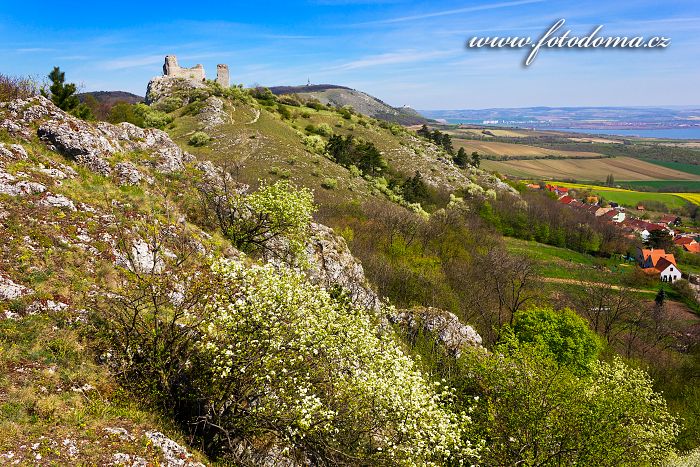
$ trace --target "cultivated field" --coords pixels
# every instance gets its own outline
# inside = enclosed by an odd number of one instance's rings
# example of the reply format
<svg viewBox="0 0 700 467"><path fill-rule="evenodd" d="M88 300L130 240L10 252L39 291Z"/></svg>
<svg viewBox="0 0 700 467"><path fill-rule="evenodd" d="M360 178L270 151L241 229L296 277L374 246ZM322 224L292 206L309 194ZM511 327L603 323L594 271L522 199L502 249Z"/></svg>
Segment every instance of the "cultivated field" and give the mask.
<svg viewBox="0 0 700 467"><path fill-rule="evenodd" d="M473 140L461 139L456 136L453 140L453 144L456 150L462 146L469 155L475 151L482 155L501 158L518 157L524 157L539 158L551 156L571 158L590 157L603 157L601 153L590 152L561 150L551 149L522 144L506 143L502 142Z"/></svg>
<svg viewBox="0 0 700 467"><path fill-rule="evenodd" d="M554 181L550 183L574 189L583 190L588 190L602 197L606 200L615 202L629 206L634 206L638 204L643 204L648 201L655 201L663 203L669 208L679 208L683 206L688 202L700 205L700 193L667 193L643 192L585 184L561 182Z"/></svg>
<svg viewBox="0 0 700 467"><path fill-rule="evenodd" d="M527 132L507 129L491 129L469 128L460 128L455 131L447 131L452 135L457 136L460 134L465 134L474 137L483 137L485 138L500 137L517 138L530 136Z"/></svg>
<svg viewBox="0 0 700 467"><path fill-rule="evenodd" d="M503 174L532 178L568 179L581 180L605 180L608 175L612 173L617 181L672 180L700 180L700 175L683 172L679 170L628 157L614 157L616 158L593 159L541 159L502 161L482 160L482 165L485 169L496 171Z"/></svg>

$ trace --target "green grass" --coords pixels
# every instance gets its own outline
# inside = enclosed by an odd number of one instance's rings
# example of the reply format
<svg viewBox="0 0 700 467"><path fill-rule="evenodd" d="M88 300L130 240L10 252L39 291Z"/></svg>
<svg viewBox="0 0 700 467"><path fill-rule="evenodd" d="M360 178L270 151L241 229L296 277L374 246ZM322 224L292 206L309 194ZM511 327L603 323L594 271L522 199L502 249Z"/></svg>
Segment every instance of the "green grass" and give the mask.
<svg viewBox="0 0 700 467"><path fill-rule="evenodd" d="M618 182L623 186L628 186L633 189L637 189L645 187L653 191L665 192L672 191L695 192L700 192L700 181L688 180L654 180L652 181L630 181Z"/></svg>
<svg viewBox="0 0 700 467"><path fill-rule="evenodd" d="M684 163L666 161L662 161L651 159L645 159L649 162L660 166L677 170L691 174L696 175L700 175L700 165Z"/></svg>
<svg viewBox="0 0 700 467"><path fill-rule="evenodd" d="M546 278L599 281L616 283L620 282L620 275L630 270L633 264L619 259L605 259L567 249L535 242L505 237L506 246L509 252L521 256L528 257L537 263L539 273Z"/></svg>

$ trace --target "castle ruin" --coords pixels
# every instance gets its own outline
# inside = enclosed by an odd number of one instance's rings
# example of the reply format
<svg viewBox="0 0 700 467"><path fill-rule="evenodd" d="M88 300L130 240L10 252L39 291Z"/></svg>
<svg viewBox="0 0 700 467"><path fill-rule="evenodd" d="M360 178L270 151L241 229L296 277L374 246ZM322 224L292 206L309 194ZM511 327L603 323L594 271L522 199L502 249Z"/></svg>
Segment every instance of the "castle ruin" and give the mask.
<svg viewBox="0 0 700 467"><path fill-rule="evenodd" d="M163 67L163 72L164 76L178 78L182 78L194 81L201 82L206 79L204 68L200 63L190 68L184 68L179 66L176 56L172 55L166 55ZM229 72L228 65L224 64L217 64L217 75L216 82L220 84L222 87L227 88L230 86L229 79Z"/></svg>

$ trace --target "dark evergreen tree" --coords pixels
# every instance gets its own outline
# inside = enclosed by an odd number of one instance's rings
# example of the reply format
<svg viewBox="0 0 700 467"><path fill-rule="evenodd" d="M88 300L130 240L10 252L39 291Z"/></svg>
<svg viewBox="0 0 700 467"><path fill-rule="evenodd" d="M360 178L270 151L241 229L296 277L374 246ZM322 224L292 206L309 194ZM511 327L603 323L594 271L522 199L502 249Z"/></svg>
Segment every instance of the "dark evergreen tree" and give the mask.
<svg viewBox="0 0 700 467"><path fill-rule="evenodd" d="M461 146L457 152L457 153L453 159L454 163L458 166L462 168L466 168L469 163L469 158L466 153L465 149Z"/></svg>
<svg viewBox="0 0 700 467"><path fill-rule="evenodd" d="M646 242L648 246L657 249L663 249L668 251L672 249L674 245L671 236L667 230L663 229L657 230L652 230L647 238Z"/></svg>
<svg viewBox="0 0 700 467"><path fill-rule="evenodd" d="M664 306L666 297L666 293L664 288L660 288L655 298L655 305L657 308L661 308Z"/></svg>
<svg viewBox="0 0 700 467"><path fill-rule="evenodd" d="M51 73L49 73L48 77L52 83L47 92L45 88L41 89L41 94L45 97L50 98L55 105L61 109L83 119L87 119L94 118L90 109L86 104L81 104L76 94L77 88L74 83L65 83L65 73L61 71L59 67L54 67Z"/></svg>
<svg viewBox="0 0 700 467"><path fill-rule="evenodd" d="M414 203L419 203L427 201L429 197L427 186L424 181L420 172L416 171L414 176L407 178L402 187L403 196L406 201Z"/></svg>
<svg viewBox="0 0 700 467"><path fill-rule="evenodd" d="M451 138L449 134L443 133L441 137L441 144L442 146L448 154L452 155L454 153L454 149Z"/></svg>
<svg viewBox="0 0 700 467"><path fill-rule="evenodd" d="M418 131L417 129L417 134L422 137L430 139L431 135L431 133L427 126L424 123Z"/></svg>
<svg viewBox="0 0 700 467"><path fill-rule="evenodd" d="M346 167L354 163L352 156L354 151L354 142L352 136L345 137L335 134L330 137L326 147L327 152L331 155L336 162Z"/></svg>
<svg viewBox="0 0 700 467"><path fill-rule="evenodd" d="M386 167L386 163L382 157L378 149L370 142L362 142L355 147L355 165L365 173L371 176L376 176Z"/></svg>
<svg viewBox="0 0 700 467"><path fill-rule="evenodd" d="M470 163L473 167L478 168L480 165L480 156L477 152L473 152L471 155L471 161Z"/></svg>

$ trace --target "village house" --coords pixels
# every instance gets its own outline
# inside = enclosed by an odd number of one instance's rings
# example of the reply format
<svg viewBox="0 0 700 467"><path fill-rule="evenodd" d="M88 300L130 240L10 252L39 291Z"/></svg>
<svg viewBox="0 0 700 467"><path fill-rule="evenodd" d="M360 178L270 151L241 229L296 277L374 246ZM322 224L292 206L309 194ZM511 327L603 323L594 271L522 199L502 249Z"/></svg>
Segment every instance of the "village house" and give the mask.
<svg viewBox="0 0 700 467"><path fill-rule="evenodd" d="M674 226L680 225L682 219L678 216L670 214L665 214L659 221L659 223L664 224L669 227Z"/></svg>
<svg viewBox="0 0 700 467"><path fill-rule="evenodd" d="M605 219L615 223L622 223L626 217L626 212L622 211L611 208L602 214Z"/></svg>
<svg viewBox="0 0 700 467"><path fill-rule="evenodd" d="M676 264L676 260L673 254L666 253L664 249L646 249L638 248L637 259L638 264L646 274L658 276L662 282L674 282L681 279L682 275Z"/></svg>
<svg viewBox="0 0 700 467"><path fill-rule="evenodd" d="M686 251L693 253L700 253L700 244L693 237L683 236L679 236L673 239L674 244L682 248Z"/></svg>
<svg viewBox="0 0 700 467"><path fill-rule="evenodd" d="M629 230L637 233L643 241L647 241L652 231L663 230L668 230L665 225L656 224L645 221L638 219L629 219L624 221L623 225ZM669 235L673 235L675 233L671 230L669 230Z"/></svg>

